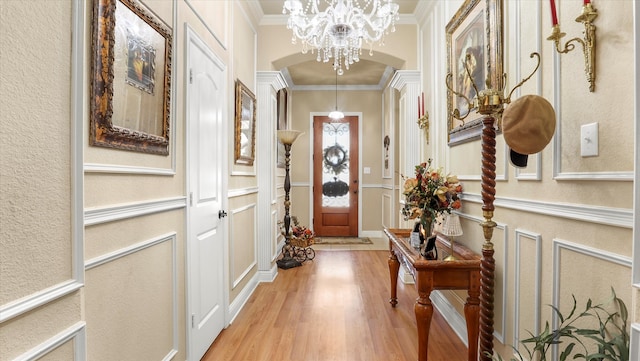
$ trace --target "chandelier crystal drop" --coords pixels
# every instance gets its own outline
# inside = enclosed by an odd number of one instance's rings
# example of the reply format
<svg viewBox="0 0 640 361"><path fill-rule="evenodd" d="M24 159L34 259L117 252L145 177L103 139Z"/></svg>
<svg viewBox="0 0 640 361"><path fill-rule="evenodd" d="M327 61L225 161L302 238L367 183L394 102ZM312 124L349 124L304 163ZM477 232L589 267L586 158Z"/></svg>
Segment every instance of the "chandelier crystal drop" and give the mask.
<svg viewBox="0 0 640 361"><path fill-rule="evenodd" d="M298 38L302 43L302 53L306 54L309 50L317 52L317 61L328 62L332 59L334 70L340 75L344 74L343 66L348 70L350 65L360 60L361 50L363 42L370 45L370 55L373 54L373 43L378 42L383 45L385 35L395 31L395 23L399 18L398 11L399 5L392 0L365 0L362 7L359 0L284 0L283 14L289 14L287 28L293 31L292 43L296 44ZM319 6L321 2L327 5L322 11Z"/></svg>

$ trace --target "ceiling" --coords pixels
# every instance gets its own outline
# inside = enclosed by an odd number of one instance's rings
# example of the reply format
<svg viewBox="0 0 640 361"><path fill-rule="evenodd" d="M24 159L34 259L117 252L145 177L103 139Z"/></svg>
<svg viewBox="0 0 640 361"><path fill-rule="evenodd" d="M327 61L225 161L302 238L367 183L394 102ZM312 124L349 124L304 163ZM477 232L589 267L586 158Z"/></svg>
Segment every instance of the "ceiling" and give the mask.
<svg viewBox="0 0 640 361"><path fill-rule="evenodd" d="M326 63L315 61L317 53L308 52L308 60L280 69L284 74L291 88L300 89L311 87L318 88L336 85L336 75L331 62ZM384 86L389 77L393 75L393 68L377 61L369 60L369 48L364 45L359 62L352 64L349 69L344 69L344 74L338 77L337 81L340 87L349 86L363 88L380 88ZM282 16L284 0L258 0L264 14L268 16ZM399 6L400 15L413 15L419 0L394 0ZM365 4L366 0L354 0L355 3ZM291 41L289 37L282 41ZM304 5L308 0L302 0ZM320 0L321 3L329 0Z"/></svg>

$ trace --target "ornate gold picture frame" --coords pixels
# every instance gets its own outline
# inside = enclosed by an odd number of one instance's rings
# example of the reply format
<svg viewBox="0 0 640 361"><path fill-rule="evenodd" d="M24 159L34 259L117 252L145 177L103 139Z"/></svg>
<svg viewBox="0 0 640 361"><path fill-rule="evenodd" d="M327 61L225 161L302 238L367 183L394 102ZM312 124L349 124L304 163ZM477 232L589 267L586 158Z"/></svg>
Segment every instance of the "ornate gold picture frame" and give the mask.
<svg viewBox="0 0 640 361"><path fill-rule="evenodd" d="M172 36L170 28L136 0L93 0L90 120L90 132L89 141L90 145L164 155L169 155Z"/></svg>
<svg viewBox="0 0 640 361"><path fill-rule="evenodd" d="M467 99L472 101L476 94L476 87L479 92L485 89L487 81L492 89L503 89L503 0L466 0L446 26L447 62L447 74L451 74L448 85L455 91L465 95ZM474 105L467 102L464 97L458 96L448 89L447 94L447 102L449 138L449 146L460 144L480 138L482 126L481 117L476 112ZM457 110L462 120L456 118L453 113Z"/></svg>
<svg viewBox="0 0 640 361"><path fill-rule="evenodd" d="M236 104L235 109L235 164L253 165L255 157L255 132L256 110L256 99L253 93L238 79L235 84L235 100Z"/></svg>

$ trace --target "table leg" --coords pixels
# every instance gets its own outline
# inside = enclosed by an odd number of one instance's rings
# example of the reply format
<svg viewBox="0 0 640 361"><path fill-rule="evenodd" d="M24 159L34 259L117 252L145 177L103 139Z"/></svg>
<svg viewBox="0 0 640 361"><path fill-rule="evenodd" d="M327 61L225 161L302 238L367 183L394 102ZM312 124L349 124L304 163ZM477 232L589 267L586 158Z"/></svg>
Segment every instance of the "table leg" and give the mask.
<svg viewBox="0 0 640 361"><path fill-rule="evenodd" d="M390 303L393 308L398 304L397 297L397 283L399 268L400 264L393 250L390 241L390 253L388 261L389 268L390 274L390 286L391 294Z"/></svg>
<svg viewBox="0 0 640 361"><path fill-rule="evenodd" d="M433 307L428 294L426 294L426 298L424 295L419 295L414 307L417 324L418 338L418 361L427 361L428 357L428 342L430 325L433 313Z"/></svg>
<svg viewBox="0 0 640 361"><path fill-rule="evenodd" d="M479 313L480 309L479 304L479 295L474 292L469 292L469 296L465 304L464 309L465 317L467 325L468 347L468 361L478 361L479 322Z"/></svg>

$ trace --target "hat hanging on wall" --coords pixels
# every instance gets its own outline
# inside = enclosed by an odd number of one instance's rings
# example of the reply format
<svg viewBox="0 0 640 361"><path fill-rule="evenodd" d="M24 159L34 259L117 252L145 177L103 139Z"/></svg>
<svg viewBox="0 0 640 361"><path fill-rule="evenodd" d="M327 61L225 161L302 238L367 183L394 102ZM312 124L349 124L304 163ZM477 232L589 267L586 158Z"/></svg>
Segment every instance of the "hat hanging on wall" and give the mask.
<svg viewBox="0 0 640 361"><path fill-rule="evenodd" d="M503 133L506 142L510 149L510 159L513 166L520 168L527 167L528 155L537 153L543 150L550 141L555 132L556 120L555 112L552 105L543 97L536 95L525 95L515 100L504 110L502 119Z"/></svg>

